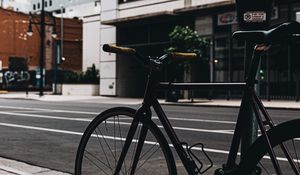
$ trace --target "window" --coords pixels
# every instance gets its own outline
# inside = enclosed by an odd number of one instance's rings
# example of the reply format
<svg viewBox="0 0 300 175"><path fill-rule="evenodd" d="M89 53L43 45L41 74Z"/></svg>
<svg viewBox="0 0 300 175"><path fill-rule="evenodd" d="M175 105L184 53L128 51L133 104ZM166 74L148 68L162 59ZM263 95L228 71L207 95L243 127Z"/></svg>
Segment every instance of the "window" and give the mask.
<svg viewBox="0 0 300 175"><path fill-rule="evenodd" d="M37 9L40 9L40 3L37 4Z"/></svg>
<svg viewBox="0 0 300 175"><path fill-rule="evenodd" d="M52 6L52 0L49 1L49 6Z"/></svg>
<svg viewBox="0 0 300 175"><path fill-rule="evenodd" d="M33 10L36 10L36 4L33 4Z"/></svg>
<svg viewBox="0 0 300 175"><path fill-rule="evenodd" d="M48 6L48 2L46 0L44 5L45 5L46 8Z"/></svg>

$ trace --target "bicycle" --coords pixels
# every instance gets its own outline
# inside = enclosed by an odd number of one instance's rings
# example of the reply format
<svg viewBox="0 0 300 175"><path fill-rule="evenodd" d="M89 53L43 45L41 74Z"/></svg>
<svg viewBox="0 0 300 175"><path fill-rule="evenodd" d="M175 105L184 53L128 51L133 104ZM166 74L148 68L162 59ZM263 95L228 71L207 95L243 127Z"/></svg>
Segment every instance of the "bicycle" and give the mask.
<svg viewBox="0 0 300 175"><path fill-rule="evenodd" d="M213 164L205 151L202 144L198 144L190 146L180 141L156 97L156 89L194 89L215 87L215 84L203 83L159 83L160 69L171 59L181 59L186 60L195 59L198 55L191 53L170 53L157 58L145 57L139 54L135 49L110 45L104 45L103 50L107 52L134 56L143 65L148 69L149 74L142 106L137 110L126 107L119 107L106 110L97 116L89 125L83 135L77 152L75 170L75 175L88 174L163 174L176 175L181 162L176 162L171 147L174 147L175 151L179 157L186 172L190 175L204 174ZM270 30L264 31L238 31L233 34L234 39L248 40L256 43L253 53L248 75L244 83L236 83L234 84L222 83L217 84L219 88L232 88L243 89L244 94L242 100L227 161L223 166L215 171L215 175L239 175L262 174L300 174L300 160L296 148L300 149L300 130L300 119L289 121L275 125L260 99L256 94L254 89L256 82L256 76L261 56L265 52L270 49L271 45L281 43L289 38L295 39L299 37L300 29L300 24L296 22L285 23ZM240 144L249 117L244 116L243 112L251 108L254 112L255 116L261 135L257 139L242 156L238 158ZM195 147L200 148L209 163L205 166L193 151ZM151 106L153 108L162 126L158 126L154 121L152 115ZM160 128L164 129L164 134Z"/></svg>

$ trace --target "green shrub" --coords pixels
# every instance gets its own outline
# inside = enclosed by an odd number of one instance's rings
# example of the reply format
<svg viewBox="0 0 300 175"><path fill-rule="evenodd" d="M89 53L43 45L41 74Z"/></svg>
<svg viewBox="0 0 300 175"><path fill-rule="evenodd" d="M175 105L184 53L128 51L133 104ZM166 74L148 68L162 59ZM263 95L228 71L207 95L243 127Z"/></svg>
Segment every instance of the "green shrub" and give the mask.
<svg viewBox="0 0 300 175"><path fill-rule="evenodd" d="M86 72L64 72L63 79L63 83L67 83L82 84L99 84L99 70L96 69L94 64L93 63L92 67L88 68Z"/></svg>

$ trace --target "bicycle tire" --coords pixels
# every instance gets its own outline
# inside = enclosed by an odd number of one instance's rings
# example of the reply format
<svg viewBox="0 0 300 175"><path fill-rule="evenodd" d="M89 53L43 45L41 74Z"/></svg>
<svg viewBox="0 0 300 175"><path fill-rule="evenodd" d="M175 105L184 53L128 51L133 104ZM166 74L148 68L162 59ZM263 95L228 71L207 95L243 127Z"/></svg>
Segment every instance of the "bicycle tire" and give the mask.
<svg viewBox="0 0 300 175"><path fill-rule="evenodd" d="M124 142L123 136L127 134L121 133L125 130L121 124L129 127L131 122L127 122L127 120L132 120L136 112L136 110L130 108L122 107L117 107L105 111L100 114L89 124L82 137L78 148L76 156L75 169L75 175L98 174L114 174L113 168L107 167L117 163L116 162L116 157L118 157L121 149L116 149L116 145L123 146L122 143L106 143L111 140L116 142L118 141L122 142L122 139ZM136 174L152 174L159 174L176 175L177 173L176 167L173 155L171 150L166 139L162 133L154 122L150 120L142 119L141 123L145 125L148 129L147 137L150 136L149 139L154 139L156 142L146 140L143 146L143 151L148 151L152 149L157 149L156 147L160 148L159 150L162 155L156 155L158 152L150 153L158 157L155 157L150 160L148 156L147 152L143 152L139 158L146 157L139 161L139 166L148 166L146 167L137 169ZM104 135L102 139L106 140L104 144L109 148L103 149L99 135L100 132L102 134L103 130L99 129L99 126L102 125L112 125L112 121L116 122L120 122L117 127L113 124L113 128L120 131L121 135L113 134L115 138L108 137ZM100 159L99 165L103 163L104 168L100 169L97 165L95 170L92 171L93 165L97 163L90 163L91 159L95 159L93 156L103 156L95 160ZM122 166L121 174L128 174L126 168L129 168L127 159ZM102 148L94 149L87 148L87 146L93 146L92 142L102 147ZM95 151L97 154L87 158L85 156L89 155L91 151ZM126 158L132 157L129 150L127 154ZM88 163L88 168L83 167L83 163ZM97 142L93 137L95 132L97 137ZM114 152L109 146L115 146ZM134 142L129 146L134 149ZM102 155L98 153L99 149L101 153L103 151ZM107 161L105 165L102 161ZM114 117L115 117L118 116L117 121ZM111 134L111 131L107 131L107 132ZM147 154L147 155L143 155L143 153ZM108 158L110 153L110 159ZM112 126L110 126L111 130Z"/></svg>
<svg viewBox="0 0 300 175"><path fill-rule="evenodd" d="M292 157L296 164L296 168L300 171L300 163L299 161L300 155L300 151L292 150L289 149L296 149L296 148L300 149L300 119L296 119L282 123L271 129L267 131L269 138L270 142L272 146L273 150L276 154L278 162L280 166L283 170L283 174L290 175L295 174L290 170L292 170L288 162L280 148L280 144L284 144L287 148ZM236 174L240 174L247 175L252 173L250 172L255 172L258 174L276 174L276 172L271 161L268 156L267 152L268 148L266 141L260 136L253 144L249 149L243 158L239 166L239 169ZM294 160L298 160L297 162Z"/></svg>

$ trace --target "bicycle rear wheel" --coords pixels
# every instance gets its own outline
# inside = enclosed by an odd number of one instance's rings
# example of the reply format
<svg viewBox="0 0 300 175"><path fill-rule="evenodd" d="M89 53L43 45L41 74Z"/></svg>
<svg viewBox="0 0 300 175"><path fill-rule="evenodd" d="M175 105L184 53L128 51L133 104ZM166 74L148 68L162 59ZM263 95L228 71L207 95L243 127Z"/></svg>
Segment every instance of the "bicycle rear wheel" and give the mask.
<svg viewBox="0 0 300 175"><path fill-rule="evenodd" d="M120 156L129 129L136 111L129 108L112 108L98 115L90 124L87 128L80 142L77 152L75 167L75 175L91 175L98 174L109 175L113 174ZM135 174L151 175L156 174L176 175L176 168L173 156L170 148L165 138L159 129L150 119L146 121L139 121L139 125L134 137L121 168L120 175L126 175L130 173L133 162L134 154L137 148L137 144L142 125L145 125L148 130L146 138L135 170Z"/></svg>
<svg viewBox="0 0 300 175"><path fill-rule="evenodd" d="M294 120L283 123L273 128L268 131L268 135L280 169L283 175L300 175L300 120L299 120ZM249 172L256 172L256 174L267 175L271 175L278 174L275 169L275 167L272 162L268 153L268 147L265 140L260 136L249 149L239 166L240 171L236 174L241 174L246 175L251 173ZM289 162L281 148L281 144L285 146L293 161ZM291 162L295 165L293 167L291 164Z"/></svg>

